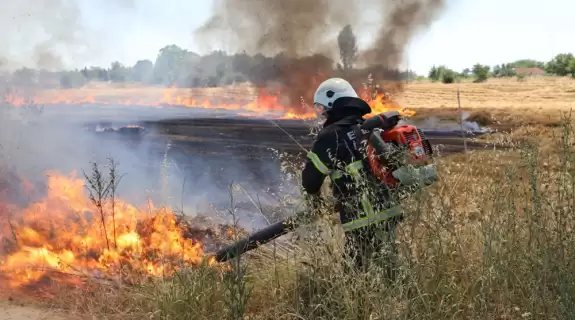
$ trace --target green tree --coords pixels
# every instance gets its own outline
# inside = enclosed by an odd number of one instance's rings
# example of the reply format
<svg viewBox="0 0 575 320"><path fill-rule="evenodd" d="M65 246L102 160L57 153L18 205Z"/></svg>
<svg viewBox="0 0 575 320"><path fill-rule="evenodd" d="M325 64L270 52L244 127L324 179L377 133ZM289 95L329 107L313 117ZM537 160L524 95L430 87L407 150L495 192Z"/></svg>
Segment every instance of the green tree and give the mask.
<svg viewBox="0 0 575 320"><path fill-rule="evenodd" d="M86 67L80 71L81 75L88 81L96 80L103 81L109 81L108 70L104 68L91 66L93 67L88 68Z"/></svg>
<svg viewBox="0 0 575 320"><path fill-rule="evenodd" d="M443 77L443 75L447 69L445 66L440 66L436 67L434 64L430 70L428 76L432 81L438 81L442 79Z"/></svg>
<svg viewBox="0 0 575 320"><path fill-rule="evenodd" d="M571 72L573 78L575 78L575 59L571 59L570 63L569 61L569 65L568 67Z"/></svg>
<svg viewBox="0 0 575 320"><path fill-rule="evenodd" d="M472 67L472 71L475 77L476 78L474 82L484 82L488 79L490 70L490 67L486 65L476 64Z"/></svg>
<svg viewBox="0 0 575 320"><path fill-rule="evenodd" d="M15 85L28 86L34 85L36 83L37 77L37 71L29 68L24 67L15 71L12 75L12 80Z"/></svg>
<svg viewBox="0 0 575 320"><path fill-rule="evenodd" d="M454 70L448 69L446 69L448 68L444 69L441 79L442 82L446 84L450 84L455 82L457 79L457 74Z"/></svg>
<svg viewBox="0 0 575 320"><path fill-rule="evenodd" d="M128 68L127 68L119 62L117 61L116 61L112 63L110 68L108 72L110 81L117 82L123 82L127 81L129 77L129 73Z"/></svg>
<svg viewBox="0 0 575 320"><path fill-rule="evenodd" d="M348 24L341 30L337 38L340 52L340 56L341 64L343 70L347 70L352 69L354 65L357 60L357 40L355 35L353 32L351 25Z"/></svg>
<svg viewBox="0 0 575 320"><path fill-rule="evenodd" d="M460 76L464 78L468 78L470 77L472 73L470 68L466 68L461 72Z"/></svg>
<svg viewBox="0 0 575 320"><path fill-rule="evenodd" d="M552 60L548 62L546 66L546 70L548 73L560 76L565 76L569 74L573 74L575 71L572 67L573 66L572 62L575 58L572 53L566 53L568 54L562 53L564 54L559 54L555 56Z"/></svg>
<svg viewBox="0 0 575 320"><path fill-rule="evenodd" d="M98 75L97 78L101 81L109 81L110 79L108 70L103 68L97 68L94 70L96 70Z"/></svg>
<svg viewBox="0 0 575 320"><path fill-rule="evenodd" d="M132 68L131 72L131 76L132 80L139 82L149 82L152 80L154 68L153 63L149 60L140 60L136 62L136 63Z"/></svg>
<svg viewBox="0 0 575 320"><path fill-rule="evenodd" d="M516 72L513 63L508 63L506 64L497 65L493 68L492 75L495 77L512 77L516 76Z"/></svg>
<svg viewBox="0 0 575 320"><path fill-rule="evenodd" d="M175 84L181 76L182 70L183 72L188 51L183 49L176 45L168 45L161 49L154 64L153 78L155 83L159 83L170 86Z"/></svg>
<svg viewBox="0 0 575 320"><path fill-rule="evenodd" d="M63 73L60 78L60 87L63 89L70 89L80 87L84 85L85 85L87 78L85 78L81 71L79 72L73 71L70 71Z"/></svg>
<svg viewBox="0 0 575 320"><path fill-rule="evenodd" d="M521 59L523 60L518 60L514 62L510 63L510 65L514 68L539 68L544 69L545 65L545 63L543 62L530 59Z"/></svg>

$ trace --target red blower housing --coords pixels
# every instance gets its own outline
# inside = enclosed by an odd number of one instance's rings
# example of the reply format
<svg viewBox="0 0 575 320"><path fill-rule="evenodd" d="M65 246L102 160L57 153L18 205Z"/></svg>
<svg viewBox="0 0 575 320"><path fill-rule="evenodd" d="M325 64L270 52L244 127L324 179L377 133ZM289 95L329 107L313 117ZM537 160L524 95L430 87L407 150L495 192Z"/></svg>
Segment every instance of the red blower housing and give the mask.
<svg viewBox="0 0 575 320"><path fill-rule="evenodd" d="M429 141L425 137L422 131L413 125L405 125L397 126L400 119L398 111L390 111L366 120L362 126L362 130L369 130L369 134L367 146L367 154L369 165L373 174L383 183L389 188L394 188L400 183L392 174L393 171L403 166L408 165L423 166L429 164L433 155L432 147Z"/></svg>

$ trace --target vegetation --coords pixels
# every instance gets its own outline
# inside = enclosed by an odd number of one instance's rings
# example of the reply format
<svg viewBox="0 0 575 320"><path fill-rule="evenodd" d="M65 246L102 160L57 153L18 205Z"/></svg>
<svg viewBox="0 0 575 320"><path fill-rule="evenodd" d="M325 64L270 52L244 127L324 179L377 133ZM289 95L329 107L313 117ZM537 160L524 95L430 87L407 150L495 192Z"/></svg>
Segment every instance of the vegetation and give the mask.
<svg viewBox="0 0 575 320"><path fill-rule="evenodd" d="M489 76L490 68L491 67L479 64L475 64L477 65L474 65L472 71L475 77L475 82L485 82Z"/></svg>
<svg viewBox="0 0 575 320"><path fill-rule="evenodd" d="M292 68L295 62L282 53L270 58L259 54L252 56L243 53L228 54L222 51L216 51L203 56L172 44L160 49L155 61L145 60L138 61L132 66L127 66L115 61L108 68L88 66L80 70L53 72L23 68L16 71L9 77L0 77L0 83L9 81L12 85L71 88L79 87L91 81L132 82L169 87L174 86L185 88L212 87L247 82L258 84L278 80L283 74L283 70ZM473 76L475 82L484 82L490 77L517 77L521 80L528 74L517 74L516 68L534 68L541 69L549 75L566 76L575 76L575 59L572 53L561 53L550 61L544 62L526 59L500 64L492 67L477 64L471 68L466 68L459 73L444 66L433 66L429 72L428 78L433 81L440 81L444 83L453 83ZM358 61L357 40L351 26L347 25L342 29L337 38L340 53L339 62L333 61L327 57L318 55L297 59L301 62L309 60L306 68L313 66L317 72L332 71L337 75L350 76ZM407 80L421 78L411 71L390 70L395 80Z"/></svg>
<svg viewBox="0 0 575 320"><path fill-rule="evenodd" d="M509 149L472 151L471 156L453 155L437 159L441 180L435 185L417 193L405 202L406 220L401 224L398 241L401 249L397 268L398 278L391 284L382 275L382 270L375 266L366 273L351 272L344 267L348 262L341 256L342 234L339 226L328 217L297 231L293 240L298 246L288 248L278 241L237 259L222 269L203 265L196 268L183 268L173 276L129 285L90 279L87 285L61 291L51 302L57 307L98 319L476 319L547 319L568 318L575 313L575 221L573 215L575 211L575 144L571 119L567 118L544 128L521 128L509 135L497 134L491 139L501 139ZM88 81L137 82L161 86L213 86L237 82L273 80L277 76L273 64L285 58L215 52L204 57L172 45L161 49L155 62L143 60L130 67L115 62L108 68L88 68L60 73L22 69L12 75L11 82L24 85L54 83L55 87L74 88ZM468 78L480 83L491 77L526 77L516 73L516 68L540 68L551 74L561 76L574 75L575 69L573 55L564 54L547 63L523 60L492 67L478 64L459 73L444 66L433 67L428 75L431 80L452 83ZM115 185L119 179L112 161L110 176L105 177L94 164L92 174L86 176L92 201L100 217L114 217L114 211L104 212L102 201L115 201ZM341 48L341 60L337 68L347 73L355 66L357 49L351 28L344 29L338 38ZM496 122L490 114L481 113L469 117L483 124ZM285 163L286 176L297 177L300 163ZM109 246L115 245L115 238L110 238ZM229 214L234 215L233 200Z"/></svg>
<svg viewBox="0 0 575 320"><path fill-rule="evenodd" d="M485 152L476 150L468 160L463 154L437 159L442 181L414 195L406 203L406 219L402 224L398 241L401 248L397 279L391 284L382 276L383 272L375 266L366 273L351 272L345 268L346 262L341 256L341 233L338 226L322 221L297 232L305 236L294 251L283 255L279 243L266 245L247 257L232 261L228 269L218 270L206 265L195 269L184 269L172 277L128 287L95 282L90 284L90 294L73 290L59 296L58 305L77 308L77 313L88 314L95 318L148 319L422 319L558 319L569 318L575 311L575 235L572 231L575 226L575 181L573 177L575 158L572 122L565 118L556 128L541 132L528 132L508 143L509 150ZM289 173L298 171L296 164L288 164ZM551 137L537 140L528 137Z"/></svg>

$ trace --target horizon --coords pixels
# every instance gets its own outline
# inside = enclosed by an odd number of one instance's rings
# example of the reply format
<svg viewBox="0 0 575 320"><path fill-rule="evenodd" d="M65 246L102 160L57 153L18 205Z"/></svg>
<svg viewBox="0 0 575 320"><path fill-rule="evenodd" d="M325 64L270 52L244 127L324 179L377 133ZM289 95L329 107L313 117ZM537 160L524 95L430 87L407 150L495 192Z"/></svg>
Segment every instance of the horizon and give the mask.
<svg viewBox="0 0 575 320"><path fill-rule="evenodd" d="M117 61L127 66L132 66L139 60L150 60L154 62L159 50L166 45L174 44L190 51L203 55L218 49L231 53L228 44L221 40L219 47L210 47L195 40L192 33L210 17L212 1L193 4L185 2L171 2L162 4L149 0L136 2L125 1L120 3L108 0L96 4L87 0L76 0L77 12L68 7L70 18L79 11L82 21L70 21L70 28L78 27L69 34L79 38L78 33L85 37L73 43L64 37L62 26L58 30L62 39L49 39L53 42L42 42L35 24L44 22L36 17L43 11L31 12L28 0L18 4L3 4L7 9L1 22L5 27L15 29L4 42L9 52L0 52L7 62L3 65L13 69L24 67L37 68L28 62L27 52L41 45L54 45L48 49L63 61L64 69L81 69L92 66L109 67L112 62ZM478 63L492 66L524 59L548 61L560 53L575 52L575 44L562 40L575 31L575 27L569 23L569 13L575 8L575 4L566 0L551 0L546 3L547 7L563 7L563 10L544 10L534 1L511 0L504 3L493 0L462 2L449 0L446 7L429 27L419 32L410 41L400 70L411 70L420 75L426 75L432 67L442 65L459 72ZM365 18L362 25L352 25L357 36L359 49L366 46L371 39L369 29L370 22ZM73 44L68 46L55 42L57 40L68 41Z"/></svg>

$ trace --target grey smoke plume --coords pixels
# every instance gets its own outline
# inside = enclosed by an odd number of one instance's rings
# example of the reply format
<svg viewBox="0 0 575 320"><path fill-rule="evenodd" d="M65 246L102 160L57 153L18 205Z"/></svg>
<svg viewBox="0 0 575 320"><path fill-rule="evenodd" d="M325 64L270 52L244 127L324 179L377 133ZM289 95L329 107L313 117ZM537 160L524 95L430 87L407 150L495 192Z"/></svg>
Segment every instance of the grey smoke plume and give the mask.
<svg viewBox="0 0 575 320"><path fill-rule="evenodd" d="M102 42L97 33L84 26L82 19L81 0L22 0L18 1L3 1L0 5L0 27L2 31L0 38L0 69L12 70L23 66L51 70L66 68L75 59L80 61L83 56L95 56L98 50L102 49ZM106 6L110 10L126 9L133 6L133 0L105 0L98 3L102 6Z"/></svg>
<svg viewBox="0 0 575 320"><path fill-rule="evenodd" d="M360 48L362 61L368 66L379 65L390 68L396 68L400 64L407 45L417 31L430 25L444 7L446 0L409 0L405 1L379 0L346 1L342 0L214 0L214 15L200 28L196 32L199 40L216 39L211 41L230 41L238 49L253 53L276 54L282 52L292 56L300 56L316 54L330 55L332 59L337 60L336 53L337 44L335 35L343 26L350 24L355 27L362 22L368 12L378 14L377 33L373 35L374 41L368 48Z"/></svg>
<svg viewBox="0 0 575 320"><path fill-rule="evenodd" d="M431 24L444 7L446 0L408 0L404 1L384 0L363 0L355 1L333 0L215 0L213 16L200 28L196 30L197 39L203 43L225 42L235 49L249 53L260 53L271 55L282 53L284 57L274 62L275 73L280 77L279 82L282 86L281 92L288 97L292 108L297 109L299 100L309 101L317 85L327 77L333 76L334 62L339 60L337 45L337 33L346 25L358 26L362 24L368 15L377 15L375 26L376 32L373 36L373 41L367 48L359 48L359 64L366 68L361 72L346 74L347 79L358 88L366 79L368 73L377 81L390 80L388 75L397 76L393 71L399 69L409 42L417 32ZM402 91L402 84L395 84L396 90ZM358 35L362 30L354 27Z"/></svg>

